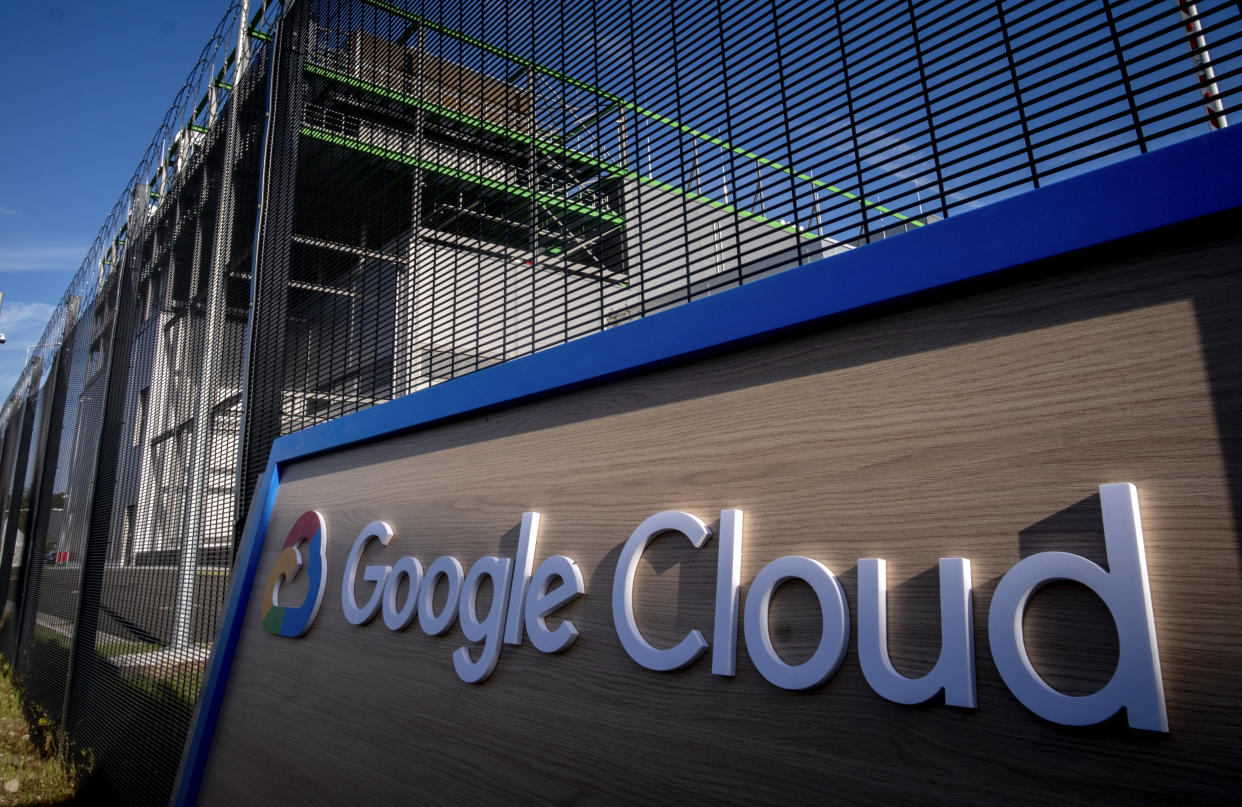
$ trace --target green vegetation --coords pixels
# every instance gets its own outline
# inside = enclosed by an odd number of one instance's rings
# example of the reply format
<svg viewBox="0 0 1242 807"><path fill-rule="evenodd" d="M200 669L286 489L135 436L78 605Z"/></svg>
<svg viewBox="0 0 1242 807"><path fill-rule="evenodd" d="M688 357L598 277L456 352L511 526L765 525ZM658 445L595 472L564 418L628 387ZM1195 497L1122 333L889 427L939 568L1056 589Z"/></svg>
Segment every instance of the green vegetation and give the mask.
<svg viewBox="0 0 1242 807"><path fill-rule="evenodd" d="M168 664L144 666L140 665L124 668L118 672L121 682L134 696L140 692L161 702L180 702L181 707L192 711L202 684L203 663L198 661L179 664ZM140 642L128 643L123 642L102 642L96 645L95 652L96 657L106 659L133 654L158 651L163 645ZM59 632L36 624L34 632L35 645L43 644L46 653L63 655L67 661L70 650L70 639Z"/></svg>
<svg viewBox="0 0 1242 807"><path fill-rule="evenodd" d="M52 724L47 716L35 714L29 707L24 707L22 699L12 679L11 670L7 664L0 663L0 805L53 805L70 803L76 794L76 779L69 767L57 757L53 731L32 731L32 723L41 729L50 729Z"/></svg>
<svg viewBox="0 0 1242 807"><path fill-rule="evenodd" d="M115 803L119 796L111 790L116 785L107 778L106 770L129 769L136 765L148 766L151 775L143 790L152 793L170 792L203 674L202 660L178 662L158 652L163 648L159 644L111 640L79 660L80 664L75 673L86 686L108 693L108 700L115 708L105 718L95 713L81 713L72 718L67 731L46 715L36 713L27 699L25 727L35 747L57 752L62 765L78 777L77 800L82 803ZM31 637L29 656L48 669L68 669L71 642L62 632L37 624ZM142 743L110 742L91 747L80 745L90 733L86 727L103 719L111 726L110 735L117 738L142 738ZM124 655L151 652L153 657L149 665L126 663L118 667L104 652ZM57 804L65 801L5 801L0 797L0 807L9 804Z"/></svg>

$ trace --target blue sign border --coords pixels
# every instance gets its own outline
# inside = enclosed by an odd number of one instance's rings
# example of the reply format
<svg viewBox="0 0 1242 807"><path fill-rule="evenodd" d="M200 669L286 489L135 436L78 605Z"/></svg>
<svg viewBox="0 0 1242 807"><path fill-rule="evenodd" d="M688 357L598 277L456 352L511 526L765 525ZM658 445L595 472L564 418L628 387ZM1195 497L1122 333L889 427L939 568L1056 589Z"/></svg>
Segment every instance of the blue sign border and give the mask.
<svg viewBox="0 0 1242 807"><path fill-rule="evenodd" d="M422 428L444 421L563 392L729 348L866 307L1167 226L1242 207L1242 127L1231 127L1154 151L918 229L453 380L275 440L245 526L204 687L197 706L174 793L177 805L193 805L197 796L282 473L288 464L316 455Z"/></svg>

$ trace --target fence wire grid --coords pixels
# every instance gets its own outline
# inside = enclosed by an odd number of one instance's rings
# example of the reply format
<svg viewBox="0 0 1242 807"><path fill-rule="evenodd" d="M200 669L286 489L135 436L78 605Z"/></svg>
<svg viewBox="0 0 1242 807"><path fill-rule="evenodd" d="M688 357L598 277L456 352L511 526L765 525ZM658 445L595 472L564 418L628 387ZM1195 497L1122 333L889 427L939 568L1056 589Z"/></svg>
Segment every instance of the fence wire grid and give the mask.
<svg viewBox="0 0 1242 807"><path fill-rule="evenodd" d="M799 265L840 254L1136 154L1225 127L1238 115L1242 3L1159 0L892 0L877 2L739 2L735 0L489 0L456 3L389 0L234 2L213 32L59 305L0 414L0 601L6 603L0 643L34 700L63 730L62 741L110 792L127 803L163 803L169 799L248 503L275 437Z"/></svg>

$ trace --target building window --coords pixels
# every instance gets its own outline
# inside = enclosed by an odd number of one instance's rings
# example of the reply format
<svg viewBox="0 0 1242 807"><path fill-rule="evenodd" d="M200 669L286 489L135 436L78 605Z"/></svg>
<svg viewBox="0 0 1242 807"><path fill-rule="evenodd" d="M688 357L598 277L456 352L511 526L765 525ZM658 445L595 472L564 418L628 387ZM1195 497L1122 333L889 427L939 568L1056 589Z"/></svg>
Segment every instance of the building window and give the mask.
<svg viewBox="0 0 1242 807"><path fill-rule="evenodd" d="M132 439L132 445L137 446L141 445L148 413L149 387L141 390L138 395L134 429Z"/></svg>
<svg viewBox="0 0 1242 807"><path fill-rule="evenodd" d="M125 507L125 537L121 561L124 565L132 562L134 550L136 526L136 506L131 504Z"/></svg>

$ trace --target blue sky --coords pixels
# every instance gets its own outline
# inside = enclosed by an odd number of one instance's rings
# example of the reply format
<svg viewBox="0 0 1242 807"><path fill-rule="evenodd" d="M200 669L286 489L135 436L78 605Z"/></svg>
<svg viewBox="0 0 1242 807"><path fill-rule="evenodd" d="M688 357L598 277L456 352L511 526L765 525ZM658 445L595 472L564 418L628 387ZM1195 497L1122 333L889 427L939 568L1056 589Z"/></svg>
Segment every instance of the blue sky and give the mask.
<svg viewBox="0 0 1242 807"><path fill-rule="evenodd" d="M0 289L4 294L0 325L8 340L0 349L0 395L6 395L18 378L28 345L37 343L50 313L79 266L105 218L122 191L157 126L228 5L228 0L168 3L151 0L71 0L67 2L6 4L0 29L0 110Z"/></svg>

